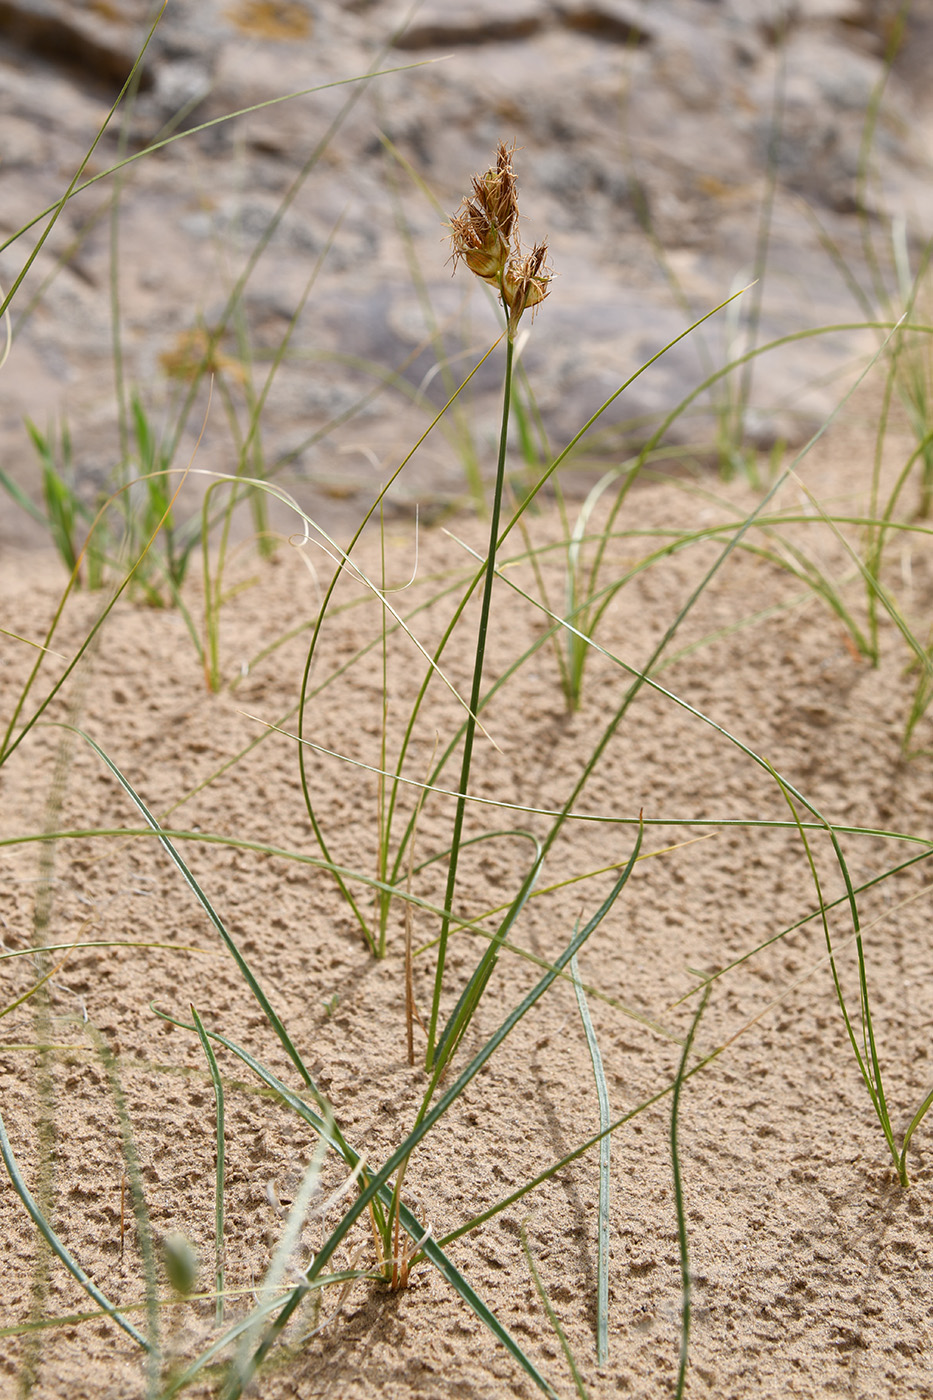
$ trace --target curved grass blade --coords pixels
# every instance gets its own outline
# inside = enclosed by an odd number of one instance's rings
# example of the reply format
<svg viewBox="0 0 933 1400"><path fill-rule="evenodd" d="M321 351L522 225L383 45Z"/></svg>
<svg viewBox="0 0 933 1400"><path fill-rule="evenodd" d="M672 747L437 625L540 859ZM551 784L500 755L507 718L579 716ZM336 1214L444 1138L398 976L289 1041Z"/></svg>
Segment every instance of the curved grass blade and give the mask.
<svg viewBox="0 0 933 1400"><path fill-rule="evenodd" d="M876 573L869 569L840 531L836 523L825 511L811 490L795 475L796 483L809 499L822 520L829 528L852 560L861 575L872 598L880 603L912 652L916 662L928 679L933 675L933 662L927 650L915 636L893 598Z"/></svg>
<svg viewBox="0 0 933 1400"><path fill-rule="evenodd" d="M65 944L42 944L42 953L66 950L70 955L71 951L108 947L156 949L173 952L193 952L206 953L210 950L191 945L185 945L146 940L102 939L98 940L75 941ZM0 961L15 958L35 956L35 947L8 950L0 953ZM59 840L61 833L43 833L40 839L51 840Z"/></svg>
<svg viewBox="0 0 933 1400"><path fill-rule="evenodd" d="M847 892L833 900L827 901L821 907L811 911L761 943L724 965L717 971L708 975L706 982L712 983L791 933L842 904L848 902L849 896ZM858 895L930 857L933 852L926 850L854 887L854 894ZM671 1009L694 996L705 983L693 988L673 1003ZM802 823L805 830L814 829L812 824ZM837 828L841 832L845 832L845 828Z"/></svg>
<svg viewBox="0 0 933 1400"><path fill-rule="evenodd" d="M77 174L62 199L42 210L0 243L0 252L4 251L45 216L52 214L57 217L65 202L137 161L163 150L177 142L190 138L221 124L302 97L356 84L366 84L375 78L409 71L432 64L437 59L424 59L383 69L371 69L363 73L283 94L231 112L224 113L203 123L185 128L132 153L124 159L98 172L83 182L78 182L106 128L125 94L143 57L144 49L96 137L93 145L83 160ZM31 263L32 259L0 305L0 316L5 313L14 293ZM146 41L147 46L161 18L161 11ZM164 0L163 10L169 1Z"/></svg>
<svg viewBox="0 0 933 1400"><path fill-rule="evenodd" d="M710 987L707 985L685 1041L676 1076L673 1084L670 1129L670 1142L682 1284L681 1321L681 1343L676 1393L676 1400L683 1400L688 1361L691 1317L691 1285L689 1263L688 1236L678 1141L679 1110L682 1087L686 1077L689 1058L696 1032L710 995Z"/></svg>
<svg viewBox="0 0 933 1400"><path fill-rule="evenodd" d="M588 1400L588 1395L567 1338L542 1280L527 1237L527 1221L522 1223L520 1234L522 1247L536 1290L570 1368L580 1400Z"/></svg>
<svg viewBox="0 0 933 1400"><path fill-rule="evenodd" d="M225 1119L223 1086L215 1056L197 1010L192 1003L191 1013L209 1068L215 1097L216 1115L215 1219L215 1276L216 1298L215 1323L222 1326L224 1307L224 1192L225 1146L224 1127Z"/></svg>
<svg viewBox="0 0 933 1400"><path fill-rule="evenodd" d="M421 1251L479 1319L504 1347L549 1400L558 1400L557 1393L507 1331L440 1247L430 1239L422 1243ZM418 1222L404 1206L400 1212L401 1224L415 1240L421 1236L412 1232L412 1225L417 1230Z"/></svg>
<svg viewBox="0 0 933 1400"><path fill-rule="evenodd" d="M583 988L580 982L577 958L575 953L570 963L576 998L592 1063L599 1107L600 1141L597 1280L597 1365L603 1368L608 1362L608 1302L610 1173L611 1137L607 1130L611 1121L609 1098L601 1054Z"/></svg>
<svg viewBox="0 0 933 1400"><path fill-rule="evenodd" d="M899 1177L903 1181L907 1180L906 1163L906 1155L910 1141L915 1131L922 1122L933 1103L933 1088L920 1105L906 1132L903 1140L902 1149L898 1162Z"/></svg>
<svg viewBox="0 0 933 1400"><path fill-rule="evenodd" d="M20 1173L0 1113L0 1151L12 1184L41 1235L55 1254L81 1286L99 1306L102 1312L113 1319L147 1354L153 1350L150 1343L103 1293L92 1281L73 1257L54 1231L34 1199Z"/></svg>
<svg viewBox="0 0 933 1400"><path fill-rule="evenodd" d="M858 969L863 1046L860 1050L841 984L820 881L810 843L802 825L799 832L816 892L835 992L851 1047L903 1187L908 1185L902 1157L898 1154L888 1108L874 1033L859 913L854 890L837 835L829 822L824 821L824 827L830 838L846 889L846 899L852 919ZM787 787L775 772L775 777L795 819L798 813ZM810 810L816 812L808 802Z"/></svg>

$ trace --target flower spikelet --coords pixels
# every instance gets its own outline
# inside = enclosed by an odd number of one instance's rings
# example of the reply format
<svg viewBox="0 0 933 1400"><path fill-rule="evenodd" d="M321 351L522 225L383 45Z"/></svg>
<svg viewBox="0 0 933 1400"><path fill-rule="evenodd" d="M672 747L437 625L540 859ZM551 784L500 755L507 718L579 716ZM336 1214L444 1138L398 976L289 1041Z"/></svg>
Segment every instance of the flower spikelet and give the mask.
<svg viewBox="0 0 933 1400"><path fill-rule="evenodd" d="M510 259L506 267L501 290L502 299L509 312L509 334L514 337L519 321L525 309L531 308L534 316L534 309L548 296L549 284L553 275L547 260L548 247L545 240L534 246L531 252L521 256L517 254Z"/></svg>
<svg viewBox="0 0 933 1400"><path fill-rule="evenodd" d="M498 284L511 254L511 239L518 215L515 175L511 165L511 151L501 141L498 147L496 164L483 175L473 177L471 195L464 198L459 211L450 220L453 261L463 260L471 271L485 280Z"/></svg>
<svg viewBox="0 0 933 1400"><path fill-rule="evenodd" d="M450 220L453 263L464 261L470 271L497 289L508 315L508 334L513 338L524 309L536 307L547 295L552 273L547 263L547 244L543 241L528 252L522 250L518 233L518 210L516 178L511 164L514 148L499 142L495 164L482 175L473 176L471 194L464 198L458 211Z"/></svg>

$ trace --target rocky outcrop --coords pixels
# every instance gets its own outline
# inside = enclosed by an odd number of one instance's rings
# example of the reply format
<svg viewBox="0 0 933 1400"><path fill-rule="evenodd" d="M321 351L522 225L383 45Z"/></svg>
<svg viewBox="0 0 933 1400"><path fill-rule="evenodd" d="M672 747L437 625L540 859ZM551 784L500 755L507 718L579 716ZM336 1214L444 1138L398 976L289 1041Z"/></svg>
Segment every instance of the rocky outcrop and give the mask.
<svg viewBox="0 0 933 1400"><path fill-rule="evenodd" d="M748 282L757 286L640 376L603 417L590 454L611 457L648 435L710 373L744 348L817 326L864 320L855 286L877 307L879 293L863 260L866 230L881 268L891 268L891 222L906 254L923 246L932 220L925 54L933 34L933 4L916 0L897 59L888 66L901 6L852 0L652 0L426 0L417 8L386 0L199 0L198 6L169 3L140 68L140 81L91 158L92 176L152 143L246 106L257 110L179 140L70 200L13 303L14 350L0 377L0 449L11 473L26 482L33 469L21 419L69 418L79 471L92 483L106 479L120 450L115 424L111 285L116 285L125 373L168 424L180 392L176 356L199 327L218 328L242 435L248 431L248 393L275 366L260 437L267 464L287 464L305 495L371 489L374 468L384 473L495 334L496 320L480 289L450 275L441 223L501 138L514 143L528 233L549 235L558 277L523 354L547 438L559 445L633 372L700 316ZM90 7L70 0L0 0L0 283L16 279L37 234L16 232L66 189L147 35L148 0ZM878 345L873 333L852 331L796 343L758 363L754 375L708 392L668 433L707 445L724 424L759 446L803 434L836 400L856 358ZM461 490L463 453L483 458L496 411L497 369L479 373L459 427L473 442L425 446L399 492L442 499ZM233 448L215 406L197 461L229 468ZM192 444L201 420L193 413L177 459ZM107 232L115 189L120 212L115 243ZM235 305L229 294L249 266Z"/></svg>

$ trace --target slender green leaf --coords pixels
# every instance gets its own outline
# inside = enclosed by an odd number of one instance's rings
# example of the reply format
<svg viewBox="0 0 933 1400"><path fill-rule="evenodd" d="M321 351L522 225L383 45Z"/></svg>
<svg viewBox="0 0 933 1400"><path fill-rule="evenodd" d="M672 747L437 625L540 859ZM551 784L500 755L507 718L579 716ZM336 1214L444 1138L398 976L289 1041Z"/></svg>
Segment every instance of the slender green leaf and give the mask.
<svg viewBox="0 0 933 1400"><path fill-rule="evenodd" d="M542 1280L527 1237L527 1222L523 1222L520 1231L520 1236L523 1250L536 1290L570 1368L577 1392L581 1400L588 1400L588 1394L568 1340Z"/></svg>
<svg viewBox="0 0 933 1400"><path fill-rule="evenodd" d="M26 1185L14 1157L3 1119L0 1113L0 1151L12 1185L40 1233L52 1250L80 1285L100 1307L103 1313L110 1317L146 1352L152 1351L151 1344L123 1315L115 1304L111 1303L75 1260L45 1217Z"/></svg>
<svg viewBox="0 0 933 1400"><path fill-rule="evenodd" d="M681 1341L676 1392L676 1400L682 1400L687 1372L691 1319L691 1281L689 1261L688 1234L678 1137L681 1091L687 1075L690 1054L698 1026L706 1007L711 988L707 985L685 1041L672 1091L670 1130L670 1144L681 1270Z"/></svg>
<svg viewBox="0 0 933 1400"><path fill-rule="evenodd" d="M209 1067L215 1098L216 1132L215 1183L215 1273L216 1301L215 1320L217 1325L222 1325L224 1309L224 1215L225 1119L223 1086L215 1056L197 1010L192 1003L191 1013Z"/></svg>
<svg viewBox="0 0 933 1400"><path fill-rule="evenodd" d="M611 1137L607 1130L611 1121L608 1091L601 1054L584 992L580 982L576 953L570 963L578 1007L592 1063L597 1093L601 1137L600 1142L598 1224L597 1297L597 1364L602 1367L608 1364L609 1247L610 1171Z"/></svg>

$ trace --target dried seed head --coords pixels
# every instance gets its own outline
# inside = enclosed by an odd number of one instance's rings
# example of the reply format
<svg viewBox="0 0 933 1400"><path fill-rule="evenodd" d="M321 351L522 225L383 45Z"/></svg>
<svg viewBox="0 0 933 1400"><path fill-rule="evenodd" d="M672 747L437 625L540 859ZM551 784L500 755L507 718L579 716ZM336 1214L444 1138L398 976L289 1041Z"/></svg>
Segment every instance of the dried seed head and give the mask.
<svg viewBox="0 0 933 1400"><path fill-rule="evenodd" d="M484 174L473 178L473 193L462 201L460 209L450 220L454 263L462 258L471 271L485 280L497 283L504 270L511 252L511 236L518 214L515 177L511 165L511 151L500 141L497 153L497 163Z"/></svg>
<svg viewBox="0 0 933 1400"><path fill-rule="evenodd" d="M502 286L502 297L509 313L509 335L514 337L520 318L527 308L535 308L547 297L553 273L547 261L548 248L546 240L535 245L531 252L523 256L514 256L507 265Z"/></svg>
<svg viewBox="0 0 933 1400"><path fill-rule="evenodd" d="M452 216L450 223L454 262L462 259L475 275L496 284L507 262L510 250L508 242L503 239L485 217L482 210L476 208L468 201L464 201L461 213Z"/></svg>
<svg viewBox="0 0 933 1400"><path fill-rule="evenodd" d="M450 222L453 264L462 260L473 273L497 288L509 317L509 336L513 337L521 316L526 308L538 305L546 296L552 273L546 262L547 242L536 245L530 253L523 253L518 236L517 186L511 160L515 148L499 142L496 163L482 175L473 177L472 194L464 198L459 209Z"/></svg>
<svg viewBox="0 0 933 1400"><path fill-rule="evenodd" d="M511 162L514 146L509 150L501 140L498 144L496 166L487 171L483 177L473 177L474 194L487 210L490 219L507 243L511 239L512 229L518 218L517 185Z"/></svg>

